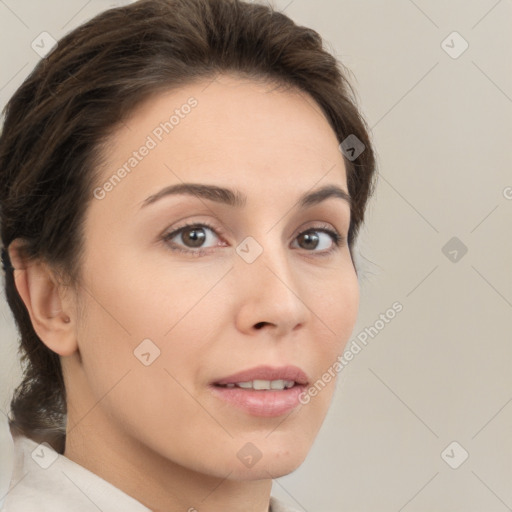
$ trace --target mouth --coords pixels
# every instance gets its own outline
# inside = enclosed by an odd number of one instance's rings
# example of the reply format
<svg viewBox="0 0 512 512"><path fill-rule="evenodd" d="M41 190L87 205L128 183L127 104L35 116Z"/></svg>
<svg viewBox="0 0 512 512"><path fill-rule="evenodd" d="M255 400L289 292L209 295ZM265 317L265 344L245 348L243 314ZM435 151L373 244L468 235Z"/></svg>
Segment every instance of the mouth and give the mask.
<svg viewBox="0 0 512 512"><path fill-rule="evenodd" d="M279 367L265 366L260 366L245 370L220 379L213 382L214 385L224 387L239 387L245 389L267 390L274 389L282 390L293 387L295 385L307 385L309 380L307 375L301 368L291 365Z"/></svg>
<svg viewBox="0 0 512 512"><path fill-rule="evenodd" d="M261 366L220 379L212 383L210 388L215 396L224 402L254 416L271 417L279 416L290 412L300 404L299 396L306 388L308 384L308 378L304 371L294 366L289 366L278 368Z"/></svg>
<svg viewBox="0 0 512 512"><path fill-rule="evenodd" d="M223 388L230 388L228 389L236 388L257 390L261 391L268 390L281 390L289 389L300 384L292 380L285 380L281 379L271 380L262 380L256 379L256 380L241 382L221 384L214 384L215 386Z"/></svg>

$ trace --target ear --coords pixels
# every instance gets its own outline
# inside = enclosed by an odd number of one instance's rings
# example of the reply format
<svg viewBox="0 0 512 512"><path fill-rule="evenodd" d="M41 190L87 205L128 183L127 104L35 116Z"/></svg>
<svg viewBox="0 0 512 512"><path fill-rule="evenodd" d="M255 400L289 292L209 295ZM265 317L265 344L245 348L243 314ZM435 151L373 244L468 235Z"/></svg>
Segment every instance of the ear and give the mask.
<svg viewBox="0 0 512 512"><path fill-rule="evenodd" d="M34 330L43 343L54 352L62 356L68 356L78 350L74 327L75 322L74 311L68 295L59 284L57 278L46 263L39 261L29 261L23 255L23 246L20 239L16 239L8 246L9 257L14 269L14 280L16 288L28 311Z"/></svg>

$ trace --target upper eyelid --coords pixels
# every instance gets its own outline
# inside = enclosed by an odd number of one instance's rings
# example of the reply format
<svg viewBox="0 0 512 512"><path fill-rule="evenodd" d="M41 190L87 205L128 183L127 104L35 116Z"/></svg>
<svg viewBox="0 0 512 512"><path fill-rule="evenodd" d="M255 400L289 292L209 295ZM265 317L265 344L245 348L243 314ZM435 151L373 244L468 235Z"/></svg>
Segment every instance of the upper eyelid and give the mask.
<svg viewBox="0 0 512 512"><path fill-rule="evenodd" d="M225 234L225 230L216 226L210 224L210 223L203 221L199 221L197 222L186 222L182 225L178 227L171 230L165 230L163 234L164 237L170 237L177 234L181 231L187 228L198 227L204 227L216 233L217 236L221 236Z"/></svg>

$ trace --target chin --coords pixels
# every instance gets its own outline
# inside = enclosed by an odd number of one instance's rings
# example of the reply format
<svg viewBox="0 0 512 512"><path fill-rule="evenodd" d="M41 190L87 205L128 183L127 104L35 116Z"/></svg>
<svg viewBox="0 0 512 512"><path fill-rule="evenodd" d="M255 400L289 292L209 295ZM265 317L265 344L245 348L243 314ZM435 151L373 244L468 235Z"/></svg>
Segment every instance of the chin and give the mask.
<svg viewBox="0 0 512 512"><path fill-rule="evenodd" d="M272 479L283 477L295 471L302 463L294 464L284 464L280 463L274 465L257 467L257 466L250 469L241 469L238 467L230 473L228 480L244 481Z"/></svg>
<svg viewBox="0 0 512 512"><path fill-rule="evenodd" d="M306 457L306 453L302 458L292 457L288 460L277 460L269 464L267 468L267 472L271 474L273 478L277 478L288 475L298 469L302 464Z"/></svg>
<svg viewBox="0 0 512 512"><path fill-rule="evenodd" d="M226 474L230 472L229 479L236 480L256 480L274 478L278 478L290 474L300 467L306 458L307 452L294 453L283 453L272 455L264 456L251 467L243 467L243 464L237 464L233 467L227 468Z"/></svg>

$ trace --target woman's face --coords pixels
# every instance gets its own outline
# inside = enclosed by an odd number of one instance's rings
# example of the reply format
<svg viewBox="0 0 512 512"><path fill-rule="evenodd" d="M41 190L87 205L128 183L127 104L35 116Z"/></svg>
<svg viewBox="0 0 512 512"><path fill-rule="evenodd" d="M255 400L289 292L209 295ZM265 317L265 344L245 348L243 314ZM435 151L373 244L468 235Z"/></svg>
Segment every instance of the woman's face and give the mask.
<svg viewBox="0 0 512 512"><path fill-rule="evenodd" d="M303 406L297 395L322 378L342 352L356 321L359 298L358 282L346 241L350 220L350 204L338 194L312 197L302 205L301 198L329 185L347 192L346 171L336 136L310 96L222 74L215 82L206 81L156 96L139 107L112 136L101 176L85 219L85 238L80 295L83 310L75 331L80 355L79 368L63 361L71 405L67 416L72 425L74 410L92 411L68 433L68 444L81 429L94 429L97 445L116 452L127 446L138 446L138 457L149 451L190 470L231 479L257 479L283 476L302 463L325 417L334 389L334 378ZM255 388L303 382L285 390L246 389L234 383L250 381ZM164 193L169 186L202 185L192 193ZM343 237L338 247L329 231ZM231 192L213 192L205 187L217 187Z"/></svg>

